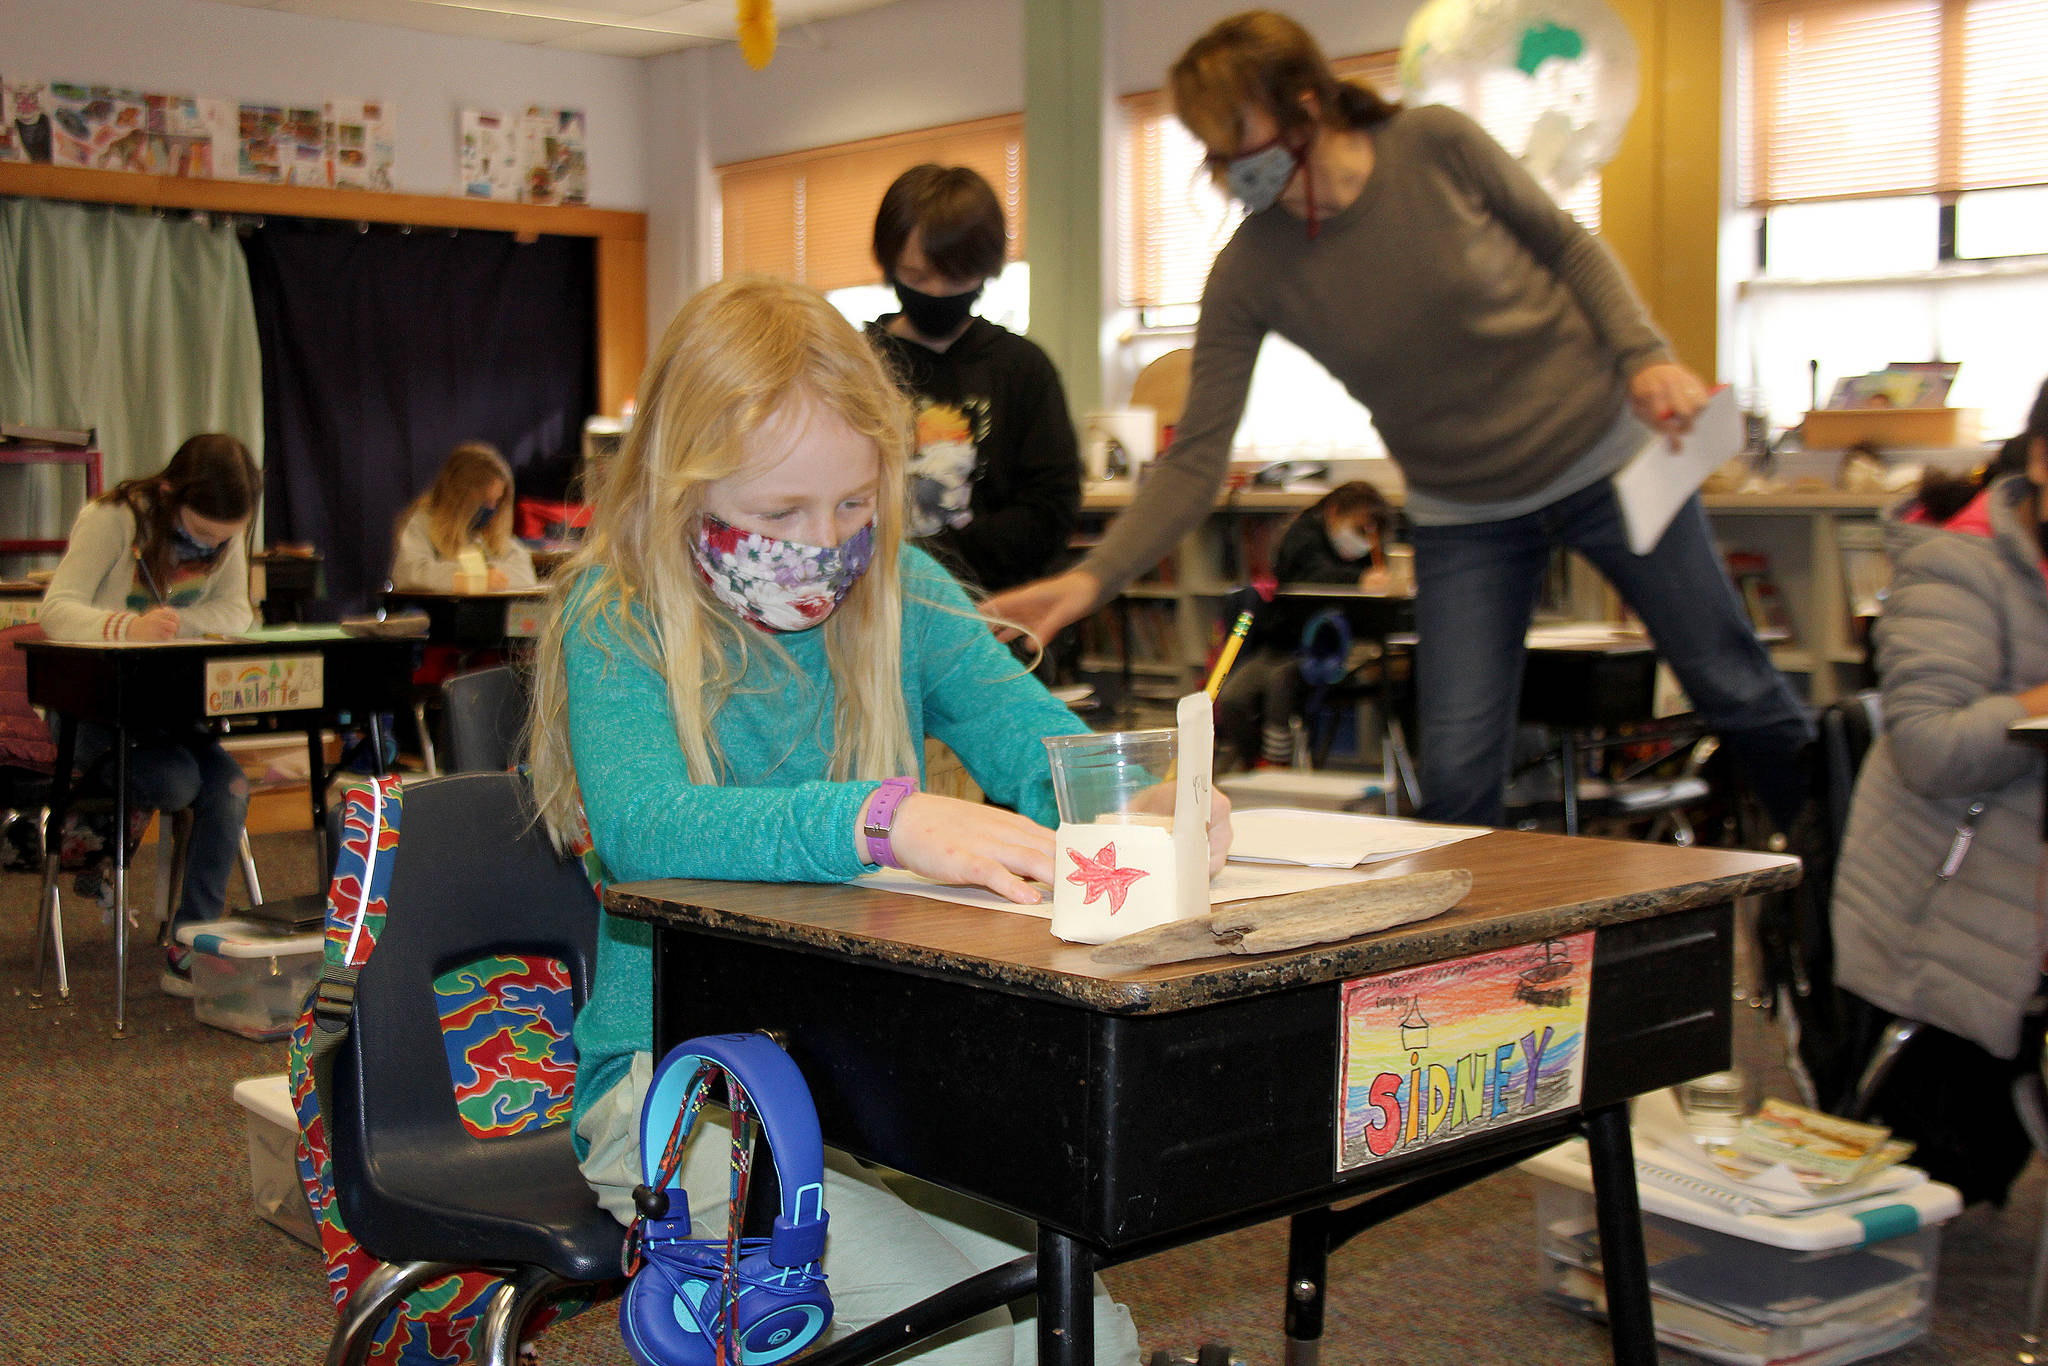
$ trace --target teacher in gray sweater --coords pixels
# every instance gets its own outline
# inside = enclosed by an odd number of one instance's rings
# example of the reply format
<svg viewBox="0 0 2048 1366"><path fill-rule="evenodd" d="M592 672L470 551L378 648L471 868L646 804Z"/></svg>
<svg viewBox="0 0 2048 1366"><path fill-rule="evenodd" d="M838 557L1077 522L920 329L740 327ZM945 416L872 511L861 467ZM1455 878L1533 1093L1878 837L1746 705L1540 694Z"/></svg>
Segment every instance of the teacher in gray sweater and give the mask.
<svg viewBox="0 0 2048 1366"><path fill-rule="evenodd" d="M1099 545L1075 570L989 598L984 610L1046 638L1106 602L1208 514L1220 489L1261 341L1276 332L1310 353L1367 408L1406 480L1417 577L1424 817L1498 825L1523 667L1524 641L1545 567L1555 547L1574 549L1600 569L1643 621L1704 721L1740 756L1780 825L1788 824L1804 790L1794 758L1811 723L1755 638L1694 499L1648 556L1631 553L1609 478L1658 430L1681 434L1706 399L1705 386L1674 359L1615 260L1472 121L1445 107L1404 109L1336 76L1313 39L1286 16L1260 10L1223 20L1189 47L1170 73L1178 117L1208 147L1211 172L1250 211L1211 268L1196 337L1189 396L1171 448Z"/></svg>

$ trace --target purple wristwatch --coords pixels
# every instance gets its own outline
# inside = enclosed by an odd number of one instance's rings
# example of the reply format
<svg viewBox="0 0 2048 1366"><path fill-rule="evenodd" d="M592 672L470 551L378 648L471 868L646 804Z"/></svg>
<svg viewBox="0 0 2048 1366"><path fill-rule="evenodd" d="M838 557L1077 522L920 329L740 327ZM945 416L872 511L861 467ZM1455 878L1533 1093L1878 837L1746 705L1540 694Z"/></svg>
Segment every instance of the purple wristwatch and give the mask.
<svg viewBox="0 0 2048 1366"><path fill-rule="evenodd" d="M890 839L895 814L904 799L917 791L917 779L907 776L899 776L883 780L870 798L861 821L867 861L880 866L896 868L902 866L894 854Z"/></svg>

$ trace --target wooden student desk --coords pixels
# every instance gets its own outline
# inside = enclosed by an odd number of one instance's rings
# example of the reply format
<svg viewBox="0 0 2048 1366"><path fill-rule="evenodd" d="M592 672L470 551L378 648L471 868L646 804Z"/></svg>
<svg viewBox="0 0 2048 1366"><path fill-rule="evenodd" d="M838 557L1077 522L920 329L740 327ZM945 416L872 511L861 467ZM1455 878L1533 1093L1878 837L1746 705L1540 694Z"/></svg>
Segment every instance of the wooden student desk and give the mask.
<svg viewBox="0 0 2048 1366"><path fill-rule="evenodd" d="M518 648L530 643L542 630L541 609L548 589L536 588L469 593L413 591L389 591L383 596L389 612L423 611L428 618L427 642L469 650Z"/></svg>
<svg viewBox="0 0 2048 1366"><path fill-rule="evenodd" d="M904 1323L878 1325L810 1358L818 1366L874 1361L908 1340L1035 1290L1041 1362L1072 1366L1093 1362L1090 1275L1099 1268L1284 1215L1294 1216L1286 1299L1290 1363L1317 1360L1326 1254L1354 1233L1582 1131L1590 1140L1618 1363L1656 1360L1625 1103L1627 1098L1729 1065L1732 899L1795 883L1798 861L1776 856L1497 831L1383 866L1389 871L1468 867L1475 882L1463 905L1434 920L1367 938L1281 954L1115 970L1092 963L1088 947L1056 942L1041 919L853 888L669 880L611 887L607 908L654 924L655 1048L701 1034L766 1029L783 1038L811 1087L828 1144L1018 1212L1039 1225L1038 1254L966 1281ZM1584 930L1594 935L1582 1092L1572 1108L1339 1171L1340 1001L1346 979L1545 941Z"/></svg>
<svg viewBox="0 0 2048 1366"><path fill-rule="evenodd" d="M375 725L376 714L399 705L409 684L413 646L411 639L349 637L337 629L301 628L249 639L92 643L43 641L24 643L30 701L48 711L57 743L50 830L56 839L68 805L78 723L90 722L114 728L115 882L115 1031L125 1033L127 796L130 736L151 731L182 729L216 716L272 718L282 728L303 729L307 737L310 803L314 829L322 832L323 870L332 868L333 850L324 848L326 823L321 805L327 777L320 730L345 709ZM277 675L269 672L272 661L288 661Z"/></svg>

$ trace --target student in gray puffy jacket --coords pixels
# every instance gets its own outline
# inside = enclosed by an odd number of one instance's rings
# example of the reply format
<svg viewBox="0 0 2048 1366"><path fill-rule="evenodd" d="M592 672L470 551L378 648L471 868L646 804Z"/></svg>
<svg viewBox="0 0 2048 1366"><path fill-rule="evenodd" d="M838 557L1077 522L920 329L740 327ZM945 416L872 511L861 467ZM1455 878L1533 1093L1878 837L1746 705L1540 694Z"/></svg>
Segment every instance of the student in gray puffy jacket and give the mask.
<svg viewBox="0 0 2048 1366"><path fill-rule="evenodd" d="M2048 713L2048 570L2041 490L2048 485L2048 384L2044 384L2028 419L2026 473L1998 477L1959 512L1939 524L1926 520L1917 499L1886 519L1896 574L1877 631L1884 726L1858 777L1831 910L1838 985L1880 1010L1931 1025L1905 1050L1877 1102L1878 1116L1919 1146L1914 1161L1975 1199L2001 1200L2029 1151L2010 1102L2010 1080L2040 1060L2044 931L2041 911L2043 766L2039 751L2008 738L2011 722Z"/></svg>

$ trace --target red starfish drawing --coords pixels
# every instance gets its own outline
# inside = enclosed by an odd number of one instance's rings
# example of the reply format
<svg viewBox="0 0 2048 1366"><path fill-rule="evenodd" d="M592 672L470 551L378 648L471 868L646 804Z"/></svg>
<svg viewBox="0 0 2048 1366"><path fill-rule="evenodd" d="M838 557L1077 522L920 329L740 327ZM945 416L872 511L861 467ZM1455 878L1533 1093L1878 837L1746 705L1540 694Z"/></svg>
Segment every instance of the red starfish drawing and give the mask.
<svg viewBox="0 0 2048 1366"><path fill-rule="evenodd" d="M1077 869L1066 880L1085 889L1083 904L1090 904L1105 892L1109 897L1111 915L1121 910L1132 884L1149 873L1142 868L1117 868L1114 842L1104 845L1093 859L1075 849L1068 852Z"/></svg>

